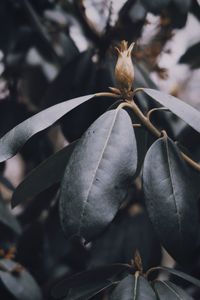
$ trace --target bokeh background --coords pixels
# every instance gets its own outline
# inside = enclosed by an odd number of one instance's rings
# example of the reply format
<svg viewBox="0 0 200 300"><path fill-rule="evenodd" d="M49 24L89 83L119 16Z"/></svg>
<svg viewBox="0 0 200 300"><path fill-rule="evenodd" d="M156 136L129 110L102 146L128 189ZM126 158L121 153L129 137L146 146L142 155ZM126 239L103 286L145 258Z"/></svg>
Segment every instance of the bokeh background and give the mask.
<svg viewBox="0 0 200 300"><path fill-rule="evenodd" d="M114 47L122 40L135 43L133 58L135 69L135 78L134 87L145 87L156 88L178 97L200 110L200 4L197 0L58 0L0 0L0 133L1 137L9 130L22 121L43 109L68 99L96 92L107 91L109 86L115 86L114 69L117 57ZM13 192L27 174L45 159L71 142L79 138L94 120L113 104L112 99L103 98L99 101L90 103L75 110L51 128L32 138L15 157L0 165L0 201L5 205L10 217L19 223L22 229L21 233L13 231L13 227L6 223L0 209L0 224L2 228L0 235L0 255L14 257L30 271L42 288L45 299L51 299L49 291L54 282L64 275L87 269L99 265L116 262L129 262L135 250L139 248L145 268L162 263L172 267L176 263L162 250L144 211L142 201L141 183L139 178L126 207L121 211L104 236L85 248L79 239L72 242L66 241L61 231L58 218L57 205L58 185L52 187L38 196L26 199L22 204L11 211L10 203ZM184 123L169 113L163 112L159 118L155 113L155 123L168 131L172 137L181 141L195 160L200 161L199 147L200 137ZM183 270L200 278L200 265L198 261ZM151 108L151 101L142 94L138 100L144 112ZM199 291L188 285L188 290L199 299Z"/></svg>

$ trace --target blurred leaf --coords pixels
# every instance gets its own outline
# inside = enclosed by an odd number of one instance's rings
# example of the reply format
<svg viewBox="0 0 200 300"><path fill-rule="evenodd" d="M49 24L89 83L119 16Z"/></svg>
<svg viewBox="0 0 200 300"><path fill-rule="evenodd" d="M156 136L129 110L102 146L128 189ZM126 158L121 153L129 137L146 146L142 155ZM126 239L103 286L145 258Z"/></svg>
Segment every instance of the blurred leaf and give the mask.
<svg viewBox="0 0 200 300"><path fill-rule="evenodd" d="M192 300L193 298L187 294L186 293L186 292L179 287L172 283L168 281L156 281L153 286L155 290L158 297L158 300L178 300L182 299L187 300Z"/></svg>
<svg viewBox="0 0 200 300"><path fill-rule="evenodd" d="M183 14L186 13L188 13L192 2L191 0L173 0L173 2L176 8L178 8L179 12Z"/></svg>
<svg viewBox="0 0 200 300"><path fill-rule="evenodd" d="M196 179L195 175L192 171L180 156L180 152L174 143L167 137L159 139L152 145L147 153L144 164L143 177L143 186L147 211L160 240L172 256L178 261L186 262L186 260L191 259L197 246L197 240L199 228L199 217L198 206L199 184Z"/></svg>
<svg viewBox="0 0 200 300"><path fill-rule="evenodd" d="M146 213L142 212L137 212L139 213L133 216L126 213L122 213L115 218L115 219L103 234L93 242L91 249L91 257L89 261L89 268L93 268L100 265L105 265L105 264L118 262L125 263L129 263L133 257L136 250L138 250L142 259L143 269L145 270L161 263L161 249L160 244L156 235L153 230L152 225L148 218Z"/></svg>
<svg viewBox="0 0 200 300"><path fill-rule="evenodd" d="M48 217L45 223L45 231L46 239L48 243L48 251L52 258L52 263L50 269L57 268L57 264L67 264L69 269L70 268L75 272L80 272L85 269L87 260L89 253L88 249L86 249L80 239L66 240L60 225L59 212L58 207L59 207L57 202L56 205L50 208Z"/></svg>
<svg viewBox="0 0 200 300"><path fill-rule="evenodd" d="M13 208L21 202L25 201L29 197L33 197L37 195L54 184L61 181L68 161L75 146L77 142L73 142L73 143L65 147L61 150L51 156L30 172L26 177L19 185L16 189L13 195L11 202Z"/></svg>
<svg viewBox="0 0 200 300"><path fill-rule="evenodd" d="M111 222L125 198L129 187L133 182L137 164L137 149L134 132L130 118L126 111L120 109L116 109L105 113L94 122L79 141L71 156L68 164L66 168L61 188L60 205L60 214L62 227L67 237L76 235L84 237L88 241L92 239L100 233Z"/></svg>
<svg viewBox="0 0 200 300"><path fill-rule="evenodd" d="M200 162L200 134L192 128L190 126L186 125L180 132L177 138L178 142L178 144L184 147L184 150L183 150L187 155L187 151L188 151L188 155L194 159L195 161Z"/></svg>
<svg viewBox="0 0 200 300"><path fill-rule="evenodd" d="M195 16L199 21L200 19L200 8L199 10L200 6L200 1L199 0L196 0L192 1L192 4L191 11Z"/></svg>
<svg viewBox="0 0 200 300"><path fill-rule="evenodd" d="M33 26L41 39L41 41L45 47L50 53L57 63L60 63L60 59L58 55L53 46L52 42L48 33L46 29L42 24L36 12L33 7L29 1L30 0L23 0L22 2L23 8L24 6L24 11L29 18L32 26Z"/></svg>
<svg viewBox="0 0 200 300"><path fill-rule="evenodd" d="M44 227L42 223L38 221L31 220L31 222L25 225L22 235L19 238L17 246L16 260L26 268L36 279L40 284L45 282L48 278L49 272L52 266L52 263L47 242L46 244L45 236Z"/></svg>
<svg viewBox="0 0 200 300"><path fill-rule="evenodd" d="M141 2L149 12L155 13L157 14L161 13L161 11L167 7L170 2L170 0L156 0L152 1L146 0L140 0Z"/></svg>
<svg viewBox="0 0 200 300"><path fill-rule="evenodd" d="M200 51L200 42L198 42L187 49L186 51L181 57L179 61L179 63L189 64L190 65L192 69L199 68L200 66L200 59L199 55Z"/></svg>
<svg viewBox="0 0 200 300"><path fill-rule="evenodd" d="M186 281L187 281L200 288L200 280L193 277L185 273L171 268L165 267L157 267L154 269L157 269L158 271L158 269L166 271L172 274L185 280Z"/></svg>
<svg viewBox="0 0 200 300"><path fill-rule="evenodd" d="M143 91L152 98L156 101L160 103L162 105L166 107L177 116L187 123L194 129L200 133L200 112L193 107L175 97L156 90L143 88L142 91Z"/></svg>
<svg viewBox="0 0 200 300"><path fill-rule="evenodd" d="M1 175L0 176L0 183L1 183L8 189L13 192L14 192L15 189L13 185L10 181L11 180L9 180L5 177Z"/></svg>
<svg viewBox="0 0 200 300"><path fill-rule="evenodd" d="M101 267L91 270L79 273L75 275L70 278L63 280L54 287L52 291L52 296L58 299L67 296L66 299L70 300L81 299L89 299L103 289L113 284L113 280L114 280L116 276L124 273L128 273L130 269L130 265L120 264L112 264L114 265L109 265Z"/></svg>
<svg viewBox="0 0 200 300"><path fill-rule="evenodd" d="M5 226L9 228L11 230L15 232L13 233L20 234L21 232L21 228L18 222L15 217L16 216L13 216L5 204L2 198L0 196L0 223L1 223Z"/></svg>
<svg viewBox="0 0 200 300"><path fill-rule="evenodd" d="M0 283L4 285L11 295L13 295L15 299L22 300L40 300L42 299L42 295L40 289L38 285L32 276L24 269L14 272L14 269L19 267L17 263L13 261L6 259L1 259L0 262Z"/></svg>
<svg viewBox="0 0 200 300"><path fill-rule="evenodd" d="M91 99L95 95L88 95L69 100L53 106L38 113L18 125L11 130L0 139L0 162L4 161L10 158L15 155L20 148L25 144L27 140L37 133L49 127L71 110L83 103Z"/></svg>
<svg viewBox="0 0 200 300"><path fill-rule="evenodd" d="M81 94L89 94L100 91L106 91L109 86L114 86L114 78L112 73L113 65L110 57L104 57L104 60L100 61L97 55L95 55L93 50L88 50L80 54L69 63L65 65L56 78L52 83L47 91L44 102L46 106L52 105L57 101L66 97L73 98ZM73 141L81 137L81 136L88 128L116 99L111 98L101 97L101 99L97 99L86 104L69 113L67 117L62 118L61 123L61 127L64 135L69 141ZM93 62L96 56L97 62Z"/></svg>

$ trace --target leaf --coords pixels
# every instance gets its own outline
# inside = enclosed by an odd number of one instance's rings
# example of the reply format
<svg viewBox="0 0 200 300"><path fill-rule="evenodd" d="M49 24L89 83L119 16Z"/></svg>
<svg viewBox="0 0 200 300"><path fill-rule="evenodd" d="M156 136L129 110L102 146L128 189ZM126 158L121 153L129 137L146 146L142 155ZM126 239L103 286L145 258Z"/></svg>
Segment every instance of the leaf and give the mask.
<svg viewBox="0 0 200 300"><path fill-rule="evenodd" d="M80 287L77 289L70 289L67 295L64 299L65 300L73 300L90 299L92 298L96 295L112 286L113 284L112 282L105 280L105 281L100 283L96 283L95 286L91 286L89 283L89 286Z"/></svg>
<svg viewBox="0 0 200 300"><path fill-rule="evenodd" d="M24 9L27 16L30 20L31 24L41 39L40 42L48 51L51 55L55 60L56 63L59 63L60 61L59 57L54 48L52 40L51 40L47 30L46 29L42 24L40 21L40 19L36 12L28 0L23 0L22 3Z"/></svg>
<svg viewBox="0 0 200 300"><path fill-rule="evenodd" d="M184 290L172 283L168 281L156 281L154 284L154 288L155 290L159 300L193 300L193 298L187 294Z"/></svg>
<svg viewBox="0 0 200 300"><path fill-rule="evenodd" d="M199 68L200 66L200 60L199 56L200 48L200 42L198 42L187 49L186 51L181 57L179 61L179 63L189 64L190 65L192 69Z"/></svg>
<svg viewBox="0 0 200 300"><path fill-rule="evenodd" d="M200 112L193 107L186 103L175 97L156 90L145 88L141 90L144 91L144 92L162 105L166 107L173 113L184 121L188 124L194 129L200 133Z"/></svg>
<svg viewBox="0 0 200 300"><path fill-rule="evenodd" d="M0 281L9 292L13 297L14 295L14 299L23 300L41 300L42 298L41 292L39 287L35 280L34 279L25 269L19 270L19 272L15 272L14 274L13 270L19 265L15 262L7 259L1 259L0 262Z"/></svg>
<svg viewBox="0 0 200 300"><path fill-rule="evenodd" d="M55 104L55 101L59 101L59 99L65 99L66 95L70 98L74 98L81 94L85 95L107 90L107 86L114 86L111 71L114 68L110 61L110 56L105 56L103 61L97 63L93 61L94 49L90 49L83 52L78 55L71 61L63 67L56 78L49 87L45 96L44 102L49 106ZM69 113L66 118L62 118L61 122L61 128L64 135L68 141L73 141L81 137L82 135L95 120L106 111L106 109L116 100L113 98L105 97L101 97L101 99L96 99L93 101L88 102L84 105Z"/></svg>
<svg viewBox="0 0 200 300"><path fill-rule="evenodd" d="M88 241L92 239L105 229L106 226L112 221L125 197L131 184L132 184L137 165L137 153L136 142L130 116L122 109L117 109L105 113L94 122L79 141L71 156L70 160L66 168L61 187L60 204L60 215L62 227L65 233L66 237L77 235L82 236Z"/></svg>
<svg viewBox="0 0 200 300"><path fill-rule="evenodd" d="M200 280L196 278L195 278L192 276L180 271L166 267L157 267L152 269L153 271L153 269L158 270L163 270L172 274L185 280L186 281L187 281L200 288Z"/></svg>
<svg viewBox="0 0 200 300"><path fill-rule="evenodd" d="M148 218L146 213L140 212L132 216L126 213L119 214L102 235L93 242L91 247L89 264L90 268L98 265L102 265L117 262L115 261L126 263L130 262L136 250L138 250L141 256L142 260L143 269L145 270L153 266L161 264L161 249L160 244L156 235Z"/></svg>
<svg viewBox="0 0 200 300"><path fill-rule="evenodd" d="M151 1L145 0L141 0L142 4L146 7L147 10L153 13L157 14L159 13L169 5L170 0L157 0Z"/></svg>
<svg viewBox="0 0 200 300"><path fill-rule="evenodd" d="M161 241L168 252L178 261L184 262L193 256L196 247L199 228L198 198L199 188L191 169L186 164L180 156L180 152L172 140L167 137L159 139L152 145L147 153L144 164L143 177L143 186L147 211L155 229Z"/></svg>
<svg viewBox="0 0 200 300"><path fill-rule="evenodd" d="M135 275L129 275L123 279L117 286L114 290L111 295L110 300L156 300L157 298L153 290L148 282L144 277Z"/></svg>
<svg viewBox="0 0 200 300"><path fill-rule="evenodd" d="M88 299L99 292L103 289L111 285L114 277L123 273L129 272L131 266L124 264L112 264L114 265L109 265L76 274L70 278L63 280L55 286L52 290L52 296L58 299L67 296L67 300L83 299L80 297L84 297L84 299Z"/></svg>
<svg viewBox="0 0 200 300"><path fill-rule="evenodd" d="M4 200L3 200L0 195L0 223L1 223L8 228L13 231L15 232L13 233L20 234L21 232L21 228L18 222L14 216L11 213L7 207L4 203Z"/></svg>
<svg viewBox="0 0 200 300"><path fill-rule="evenodd" d="M74 142L52 155L29 173L23 181L19 185L16 189L13 195L11 202L13 209L17 205L25 200L29 197L34 197L54 184L62 180L63 175L68 161L74 149L76 142Z"/></svg>
<svg viewBox="0 0 200 300"><path fill-rule="evenodd" d="M24 121L15 127L6 134L0 139L0 162L4 161L10 158L15 155L20 148L25 144L27 140L37 133L47 128L53 124L63 116L70 111L81 104L91 99L95 95L88 95L69 100L53 106L38 113Z"/></svg>

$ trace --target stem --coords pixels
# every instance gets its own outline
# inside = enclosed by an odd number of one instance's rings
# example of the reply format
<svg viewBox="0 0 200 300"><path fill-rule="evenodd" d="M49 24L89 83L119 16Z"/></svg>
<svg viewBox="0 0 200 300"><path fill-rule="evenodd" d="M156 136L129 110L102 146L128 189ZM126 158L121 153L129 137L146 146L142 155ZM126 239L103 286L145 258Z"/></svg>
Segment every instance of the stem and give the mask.
<svg viewBox="0 0 200 300"><path fill-rule="evenodd" d="M183 159L192 167L196 170L200 172L200 164L199 164L193 160L191 158L181 151L180 150Z"/></svg>
<svg viewBox="0 0 200 300"><path fill-rule="evenodd" d="M164 134L158 130L151 122L148 117L146 117L135 103L135 102L131 101L133 102L124 102L120 104L120 108L126 106L130 107L135 114L141 121L144 126L146 126L149 131L158 138L159 138ZM191 158L181 151L180 152L180 153L183 159L192 167L196 170L200 172L200 165L193 160Z"/></svg>
<svg viewBox="0 0 200 300"><path fill-rule="evenodd" d="M143 88L137 88L135 89L134 90L134 94L135 94L140 91L143 91Z"/></svg>
<svg viewBox="0 0 200 300"><path fill-rule="evenodd" d="M162 107L158 108L154 108L149 111L146 116L150 121L150 119L152 114L157 111L162 111L160 110L165 111L169 111L169 109L165 107Z"/></svg>
<svg viewBox="0 0 200 300"><path fill-rule="evenodd" d="M132 124L133 126L133 128L141 128L142 125L140 124Z"/></svg>
<svg viewBox="0 0 200 300"><path fill-rule="evenodd" d="M148 279L149 274L155 271L162 270L162 267L158 267L160 266L156 267L153 267L148 270L145 275L146 278Z"/></svg>
<svg viewBox="0 0 200 300"><path fill-rule="evenodd" d="M93 96L98 97L107 97L118 98L119 100L120 97L121 96L110 92L99 92L101 93L97 93Z"/></svg>
<svg viewBox="0 0 200 300"><path fill-rule="evenodd" d="M162 134L150 121L142 112L137 105L133 102L131 102L131 107L136 116L140 119L144 126L145 125L156 137L160 138Z"/></svg>
<svg viewBox="0 0 200 300"><path fill-rule="evenodd" d="M128 107L132 109L132 110L135 114L140 120L143 125L155 136L158 138L159 138L164 134L158 130L152 123L150 120L150 117L151 113L159 109L153 109L145 116L139 108L135 103L134 101L125 100L125 102L123 102L116 108L119 109L120 109L124 107ZM193 160L191 158L181 151L180 152L180 153L183 159L192 167L196 170L200 172L200 164L199 164ZM120 97L121 96L114 93L108 92L101 92L95 94L95 97L110 97L119 99ZM135 88L134 94L138 92L144 90L141 88L137 88L136 90ZM165 109L164 107L163 110Z"/></svg>

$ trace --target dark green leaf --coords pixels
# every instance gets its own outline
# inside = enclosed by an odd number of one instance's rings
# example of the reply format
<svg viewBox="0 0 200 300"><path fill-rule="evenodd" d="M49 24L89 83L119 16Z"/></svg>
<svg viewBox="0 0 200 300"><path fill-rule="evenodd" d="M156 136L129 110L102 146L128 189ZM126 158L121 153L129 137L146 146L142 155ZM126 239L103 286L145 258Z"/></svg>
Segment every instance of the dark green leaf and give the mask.
<svg viewBox="0 0 200 300"><path fill-rule="evenodd" d="M146 7L147 10L153 13L159 13L164 9L167 7L170 2L170 0L157 0L151 1L145 0L141 0L142 4Z"/></svg>
<svg viewBox="0 0 200 300"><path fill-rule="evenodd" d="M193 298L187 294L184 290L172 283L168 281L156 281L154 284L154 288L155 290L159 300L193 300Z"/></svg>
<svg viewBox="0 0 200 300"><path fill-rule="evenodd" d="M67 295L64 299L65 300L80 300L84 299L85 300L93 298L94 296L107 289L113 285L113 283L107 280L104 281L104 282L92 284L92 287L88 282L88 286L78 287L78 289L70 289Z"/></svg>
<svg viewBox="0 0 200 300"><path fill-rule="evenodd" d="M141 90L145 91L144 92L162 105L168 108L169 110L180 118L187 123L194 129L199 132L200 132L200 112L193 107L175 97L153 89L147 89L145 88Z"/></svg>
<svg viewBox="0 0 200 300"><path fill-rule="evenodd" d="M135 133L137 145L138 161L137 170L135 176L137 177L139 174L140 176L141 171L144 161L145 156L148 149L150 140L148 131L143 127L139 128L135 128Z"/></svg>
<svg viewBox="0 0 200 300"><path fill-rule="evenodd" d="M53 106L38 113L18 125L11 130L0 139L0 162L4 161L15 155L20 148L25 144L27 140L37 133L47 128L53 124L63 116L70 111L81 104L91 99L95 95L89 95L80 97L69 100Z"/></svg>
<svg viewBox="0 0 200 300"><path fill-rule="evenodd" d="M143 269L146 270L151 267L157 265L161 264L161 249L160 244L146 213L140 212L132 216L127 213L123 213L119 214L103 234L92 243L91 252L91 257L89 263L90 268L98 266L116 262L116 261L126 263L130 262L136 250L138 250L142 259Z"/></svg>
<svg viewBox="0 0 200 300"><path fill-rule="evenodd" d="M3 200L0 196L0 223L1 223L16 233L19 234L21 233L21 228L18 222L15 218L10 212L3 201Z"/></svg>
<svg viewBox="0 0 200 300"><path fill-rule="evenodd" d="M183 63L188 64L192 67L190 68L199 68L200 66L200 59L199 55L200 51L200 42L197 43L188 48L186 52L182 55L179 61L179 63Z"/></svg>
<svg viewBox="0 0 200 300"><path fill-rule="evenodd" d="M84 299L88 299L99 292L103 289L111 285L115 277L120 274L129 272L131 266L123 264L112 264L114 265L109 265L101 267L88 271L82 272L62 281L55 286L52 291L52 295L57 299L67 296L67 300L83 299L80 297L84 297Z"/></svg>
<svg viewBox="0 0 200 300"><path fill-rule="evenodd" d="M171 139L164 137L165 138L158 139L150 148L145 158L143 176L143 186L148 214L161 241L169 253L178 261L185 261L192 256L196 247L198 233L199 223L198 202L197 204L198 194L198 184L191 170L181 157L178 149Z"/></svg>
<svg viewBox="0 0 200 300"><path fill-rule="evenodd" d="M65 234L69 237L75 235L82 236L88 241L97 236L112 221L118 210L121 204L127 195L128 189L133 182L133 180L137 165L137 151L135 138L131 120L127 112L121 109L117 109L105 113L94 122L79 141L70 158L70 160L66 168L64 177L61 188L60 205L60 211L61 223Z"/></svg>
<svg viewBox="0 0 200 300"><path fill-rule="evenodd" d="M144 277L140 276L129 275L123 279L116 287L111 295L110 300L156 300L157 298L153 290L148 282Z"/></svg>
<svg viewBox="0 0 200 300"><path fill-rule="evenodd" d="M28 0L23 0L22 3L24 7L25 12L30 20L31 23L37 33L41 39L41 42L50 53L53 58L55 58L55 60L58 64L60 62L59 57L56 52L53 46L53 44L51 40L47 30L46 29L42 24L37 14L32 6Z"/></svg>
<svg viewBox="0 0 200 300"><path fill-rule="evenodd" d="M168 272L189 282L200 288L200 280L197 279L192 276L180 271L166 267L157 267L154 269L158 270L160 270L158 269L163 270Z"/></svg>
<svg viewBox="0 0 200 300"><path fill-rule="evenodd" d="M15 191L12 198L11 202L13 207L14 207L24 200L25 200L29 197L34 197L54 184L62 180L63 175L68 161L75 146L77 142L73 142L44 161L27 175L27 176L20 184Z"/></svg>
<svg viewBox="0 0 200 300"><path fill-rule="evenodd" d="M64 66L56 78L51 84L47 91L44 101L49 106L54 104L61 99L65 99L66 95L70 98L74 98L81 94L82 95L92 94L96 92L106 91L108 86L114 86L111 70L113 70L113 65L110 60L110 56L106 55L102 61L101 60L97 63L93 61L94 49L90 49L83 52L78 55L69 63ZM81 137L82 135L95 120L106 111L106 110L115 100L114 98L102 97L99 99L94 99L94 101L87 102L85 105L79 107L68 114L67 117L62 118L61 123L61 128L64 135L69 141L73 141Z"/></svg>
<svg viewBox="0 0 200 300"><path fill-rule="evenodd" d="M13 295L15 299L22 300L41 300L42 298L41 292L39 287L38 285L32 276L24 269L14 272L14 270L17 266L17 263L13 261L7 259L3 259L1 260L0 261L0 283L4 285L4 286L9 292L9 293Z"/></svg>

